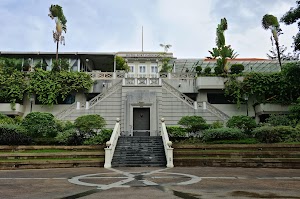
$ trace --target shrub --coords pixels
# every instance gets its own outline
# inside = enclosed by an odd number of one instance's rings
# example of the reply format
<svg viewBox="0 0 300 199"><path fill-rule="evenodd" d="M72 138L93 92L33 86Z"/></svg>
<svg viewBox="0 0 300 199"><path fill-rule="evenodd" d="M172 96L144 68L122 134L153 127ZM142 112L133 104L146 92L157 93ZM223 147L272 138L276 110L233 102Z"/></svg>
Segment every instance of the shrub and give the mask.
<svg viewBox="0 0 300 199"><path fill-rule="evenodd" d="M26 136L27 131L22 127L18 125L8 124L1 124L0 127L0 145L27 145L31 143L32 141L32 140L27 134Z"/></svg>
<svg viewBox="0 0 300 199"><path fill-rule="evenodd" d="M112 129L102 129L100 133L90 138L89 138L86 140L84 142L85 145L98 145L105 144L110 138L113 131Z"/></svg>
<svg viewBox="0 0 300 199"><path fill-rule="evenodd" d="M266 119L266 122L270 124L272 126L288 126L293 125L291 120L289 119L288 115L276 115L272 114L269 118Z"/></svg>
<svg viewBox="0 0 300 199"><path fill-rule="evenodd" d="M215 129L209 129L204 131L203 133L202 140L205 142L220 140L238 140L243 139L245 138L245 134L240 131L242 130L231 128L219 128Z"/></svg>
<svg viewBox="0 0 300 199"><path fill-rule="evenodd" d="M68 145L82 145L84 140L83 135L78 132L77 129L73 128L71 128L64 131L58 133L55 139L61 144Z"/></svg>
<svg viewBox="0 0 300 199"><path fill-rule="evenodd" d="M210 126L211 129L222 128L224 127L223 122L219 121L214 121L216 122L213 122Z"/></svg>
<svg viewBox="0 0 300 199"><path fill-rule="evenodd" d="M220 67L218 66L214 68L214 73L217 75L219 75L223 73L223 69Z"/></svg>
<svg viewBox="0 0 300 199"><path fill-rule="evenodd" d="M242 130L242 132L249 134L251 133L252 129L253 129L257 126L256 123L254 119L250 117L242 115L238 116L234 116L230 118L227 122L226 126L230 128L237 128Z"/></svg>
<svg viewBox="0 0 300 199"><path fill-rule="evenodd" d="M211 73L211 68L210 67L206 67L204 70L204 74L208 75L209 74Z"/></svg>
<svg viewBox="0 0 300 199"><path fill-rule="evenodd" d="M260 127L253 130L254 137L259 141L263 143L272 143L281 142L289 140L290 141L292 137L293 137L300 133L299 132L296 128L293 128L289 126L278 126L274 127L270 126L262 126L264 127Z"/></svg>
<svg viewBox="0 0 300 199"><path fill-rule="evenodd" d="M244 69L244 65L240 64L233 64L230 69L231 70L231 74L238 74L242 73Z"/></svg>
<svg viewBox="0 0 300 199"><path fill-rule="evenodd" d="M209 127L209 126L204 119L200 116L183 116L178 122L178 124L184 126L187 130L189 132L196 132L200 130L208 129Z"/></svg>
<svg viewBox="0 0 300 199"><path fill-rule="evenodd" d="M5 115L0 113L0 124L14 124L15 122L13 119Z"/></svg>
<svg viewBox="0 0 300 199"><path fill-rule="evenodd" d="M201 66L197 66L196 69L197 74L201 74L202 72L202 67Z"/></svg>
<svg viewBox="0 0 300 199"><path fill-rule="evenodd" d="M26 129L27 129L29 135L34 138L41 138L43 137L52 138L56 136L58 132L59 128L59 126L56 121L53 115L50 113L33 112L26 115L26 116L22 122L22 126Z"/></svg>
<svg viewBox="0 0 300 199"><path fill-rule="evenodd" d="M186 137L187 135L187 130L184 128L177 126L168 126L167 129L168 135L171 137Z"/></svg>
<svg viewBox="0 0 300 199"><path fill-rule="evenodd" d="M101 115L93 114L95 115L87 115L81 116L76 119L74 123L75 126L84 137L89 137L96 134L98 132L106 125L106 123L103 117L99 116Z"/></svg>

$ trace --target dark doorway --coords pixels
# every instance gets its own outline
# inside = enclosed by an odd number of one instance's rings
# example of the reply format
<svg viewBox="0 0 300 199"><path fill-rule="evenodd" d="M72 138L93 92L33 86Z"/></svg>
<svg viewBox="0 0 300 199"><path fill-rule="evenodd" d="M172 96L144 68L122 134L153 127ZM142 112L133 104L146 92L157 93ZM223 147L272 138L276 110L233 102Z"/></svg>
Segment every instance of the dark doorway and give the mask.
<svg viewBox="0 0 300 199"><path fill-rule="evenodd" d="M150 108L134 108L133 111L133 135L136 136L150 136Z"/></svg>

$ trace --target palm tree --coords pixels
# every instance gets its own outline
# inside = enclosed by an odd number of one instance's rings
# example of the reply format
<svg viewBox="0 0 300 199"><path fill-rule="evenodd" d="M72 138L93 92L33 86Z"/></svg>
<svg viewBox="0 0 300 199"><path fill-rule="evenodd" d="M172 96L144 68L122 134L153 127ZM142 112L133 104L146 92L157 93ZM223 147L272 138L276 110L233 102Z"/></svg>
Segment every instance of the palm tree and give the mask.
<svg viewBox="0 0 300 199"><path fill-rule="evenodd" d="M281 30L280 27L277 17L276 17L272 15L267 14L263 16L262 21L262 27L266 30L270 29L272 34L271 39L271 41L275 40L275 44L277 51L278 59L280 67L280 68L282 67L281 60L279 44L279 40L278 37L280 33ZM273 35L273 40L272 38Z"/></svg>
<svg viewBox="0 0 300 199"><path fill-rule="evenodd" d="M51 5L49 9L49 13L50 12L48 15L50 18L55 20L56 26L56 31L53 31L53 37L54 41L57 45L56 50L56 61L58 61L58 52L59 42L64 45L65 45L65 40L63 34L62 36L62 32L63 30L66 34L67 29L66 25L67 21L63 13L63 10L61 6L57 5Z"/></svg>

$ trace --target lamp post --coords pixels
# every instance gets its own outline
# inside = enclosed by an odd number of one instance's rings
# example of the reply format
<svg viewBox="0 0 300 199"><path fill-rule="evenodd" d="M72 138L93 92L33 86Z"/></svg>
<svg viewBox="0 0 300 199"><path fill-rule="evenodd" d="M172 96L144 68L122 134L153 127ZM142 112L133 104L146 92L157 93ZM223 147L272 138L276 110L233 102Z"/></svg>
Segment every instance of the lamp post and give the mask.
<svg viewBox="0 0 300 199"><path fill-rule="evenodd" d="M34 99L34 96L32 94L30 97L30 114L32 111Z"/></svg>
<svg viewBox="0 0 300 199"><path fill-rule="evenodd" d="M248 101L249 97L246 93L244 96L244 100L246 101L246 113L248 117Z"/></svg>

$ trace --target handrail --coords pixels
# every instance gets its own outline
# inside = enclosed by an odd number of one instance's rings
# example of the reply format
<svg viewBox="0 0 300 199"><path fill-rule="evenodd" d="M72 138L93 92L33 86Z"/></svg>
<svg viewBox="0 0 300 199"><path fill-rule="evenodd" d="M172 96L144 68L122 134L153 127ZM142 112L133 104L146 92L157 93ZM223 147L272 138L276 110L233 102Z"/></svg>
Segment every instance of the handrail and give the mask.
<svg viewBox="0 0 300 199"><path fill-rule="evenodd" d="M226 114L212 105L208 102L206 102L206 106L209 111L214 114L218 117L220 118L224 121L230 120L229 119L230 117Z"/></svg>
<svg viewBox="0 0 300 199"><path fill-rule="evenodd" d="M172 143L169 139L166 127L164 121L165 121L164 118L161 118L162 125L161 128L161 134L163 142L165 152L167 163L167 165L165 165L169 168L173 168L174 167L173 160L173 152Z"/></svg>
<svg viewBox="0 0 300 199"><path fill-rule="evenodd" d="M179 91L175 88L166 82L167 81L162 80L163 84L162 84L165 89L169 91L178 98L180 99L192 108L195 108L194 104L194 100L193 100L184 94Z"/></svg>
<svg viewBox="0 0 300 199"><path fill-rule="evenodd" d="M120 130L120 120L118 117L116 120L116 123L112 134L109 141L106 142L107 149L106 147L105 150L105 161L104 168L111 168L111 164L113 157L114 153L118 140L121 131Z"/></svg>
<svg viewBox="0 0 300 199"><path fill-rule="evenodd" d="M70 114L75 110L76 110L77 106L77 102L75 102L69 106L65 109L64 109L56 114L55 115L56 118L58 119L62 119ZM81 101L80 100L80 104L82 104L85 102Z"/></svg>
<svg viewBox="0 0 300 199"><path fill-rule="evenodd" d="M119 82L110 87L105 91L99 94L93 98L89 101L89 109L96 105L97 103L106 97L108 97L108 96L121 88L121 82L123 81L119 81Z"/></svg>

